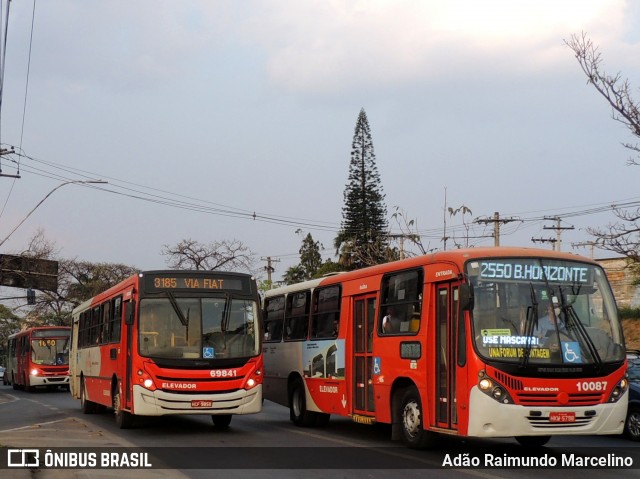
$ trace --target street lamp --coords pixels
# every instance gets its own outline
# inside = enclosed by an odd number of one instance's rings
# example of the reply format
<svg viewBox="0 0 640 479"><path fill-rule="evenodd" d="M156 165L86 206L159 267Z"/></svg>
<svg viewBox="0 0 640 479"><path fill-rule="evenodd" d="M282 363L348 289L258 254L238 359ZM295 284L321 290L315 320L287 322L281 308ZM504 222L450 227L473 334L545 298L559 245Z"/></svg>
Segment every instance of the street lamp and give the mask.
<svg viewBox="0 0 640 479"><path fill-rule="evenodd" d="M1 247L10 237L30 216L43 202L57 190L62 187L69 184L106 184L109 182L102 180L70 180L62 183L53 189L26 215L0 243Z"/></svg>

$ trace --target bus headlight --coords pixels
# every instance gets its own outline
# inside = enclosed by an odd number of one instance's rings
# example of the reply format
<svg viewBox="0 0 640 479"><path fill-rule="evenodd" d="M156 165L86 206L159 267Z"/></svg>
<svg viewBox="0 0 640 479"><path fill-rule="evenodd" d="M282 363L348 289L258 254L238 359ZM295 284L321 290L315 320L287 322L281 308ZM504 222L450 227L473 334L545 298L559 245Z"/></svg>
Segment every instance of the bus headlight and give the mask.
<svg viewBox="0 0 640 479"><path fill-rule="evenodd" d="M262 383L263 378L262 377L262 370L258 367L252 374L251 373L245 383L244 387L247 391Z"/></svg>
<svg viewBox="0 0 640 479"><path fill-rule="evenodd" d="M611 403L617 402L624 394L628 387L628 381L625 377L619 381L619 382L613 389L609 397L608 402Z"/></svg>
<svg viewBox="0 0 640 479"><path fill-rule="evenodd" d="M30 375L33 376L39 376L41 374L40 370L34 368L30 371Z"/></svg>
<svg viewBox="0 0 640 479"><path fill-rule="evenodd" d="M480 391L498 402L505 404L514 404L514 402L505 388L483 372L479 376L478 387Z"/></svg>
<svg viewBox="0 0 640 479"><path fill-rule="evenodd" d="M139 378L138 381L142 386L151 391L154 391L156 388L154 382L149 374L145 371L141 369L138 369L137 374Z"/></svg>

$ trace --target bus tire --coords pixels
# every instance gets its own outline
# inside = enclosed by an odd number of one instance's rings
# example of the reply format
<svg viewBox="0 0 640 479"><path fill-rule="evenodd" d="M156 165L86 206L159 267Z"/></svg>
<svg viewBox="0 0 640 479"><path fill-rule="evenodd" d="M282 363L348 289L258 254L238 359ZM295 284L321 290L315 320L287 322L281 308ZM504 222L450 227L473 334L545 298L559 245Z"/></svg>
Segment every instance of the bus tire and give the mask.
<svg viewBox="0 0 640 479"><path fill-rule="evenodd" d="M228 415L212 415L212 421L215 427L221 429L223 429L228 428L232 419L232 415L230 414L226 414Z"/></svg>
<svg viewBox="0 0 640 479"><path fill-rule="evenodd" d="M306 409L306 401L304 383L298 378L293 381L291 388L289 400L290 410L290 418L295 425L299 427L309 427L315 425L316 419L316 415Z"/></svg>
<svg viewBox="0 0 640 479"><path fill-rule="evenodd" d="M83 414L93 414L96 410L96 404L91 401L87 400L86 386L83 378L81 381L80 394L80 403Z"/></svg>
<svg viewBox="0 0 640 479"><path fill-rule="evenodd" d="M133 426L134 418L135 416L131 413L122 409L121 404L122 404L121 399L120 387L117 385L114 392L112 400L113 404L113 408L115 419L116 424L119 429L128 429Z"/></svg>
<svg viewBox="0 0 640 479"><path fill-rule="evenodd" d="M515 438L518 443L523 446L530 447L539 447L543 446L548 443L552 436L516 436Z"/></svg>
<svg viewBox="0 0 640 479"><path fill-rule="evenodd" d="M402 439L404 444L408 447L415 449L423 449L435 446L437 434L424 429L424 424L425 416L422 409L420 394L415 386L410 386L405 392L400 403L399 415L402 425Z"/></svg>
<svg viewBox="0 0 640 479"><path fill-rule="evenodd" d="M33 390L33 389L30 385L29 378L30 377L26 376L24 378L24 391L28 392L32 392Z"/></svg>
<svg viewBox="0 0 640 479"><path fill-rule="evenodd" d="M329 424L330 418L330 414L324 413L315 413L316 417L315 424L316 427L325 427Z"/></svg>

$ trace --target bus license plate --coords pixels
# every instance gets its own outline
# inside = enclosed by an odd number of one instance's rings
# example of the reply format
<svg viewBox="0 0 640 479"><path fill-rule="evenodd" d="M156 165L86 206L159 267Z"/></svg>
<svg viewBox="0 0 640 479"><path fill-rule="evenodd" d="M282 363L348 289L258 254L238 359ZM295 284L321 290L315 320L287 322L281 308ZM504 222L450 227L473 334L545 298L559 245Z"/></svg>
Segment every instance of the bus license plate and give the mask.
<svg viewBox="0 0 640 479"><path fill-rule="evenodd" d="M192 400L191 403L191 407L194 408L208 408L212 407L212 401L210 400Z"/></svg>
<svg viewBox="0 0 640 479"><path fill-rule="evenodd" d="M575 422L576 418L575 412L551 412L549 416L549 421L553 423L571 423Z"/></svg>

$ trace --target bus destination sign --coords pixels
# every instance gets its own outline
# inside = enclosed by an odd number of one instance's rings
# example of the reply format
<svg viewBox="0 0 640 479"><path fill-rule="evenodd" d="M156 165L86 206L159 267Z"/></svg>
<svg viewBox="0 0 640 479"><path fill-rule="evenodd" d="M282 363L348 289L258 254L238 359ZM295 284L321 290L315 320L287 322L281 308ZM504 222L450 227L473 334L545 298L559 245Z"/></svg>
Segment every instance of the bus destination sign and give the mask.
<svg viewBox="0 0 640 479"><path fill-rule="evenodd" d="M550 262L538 263L528 260L506 259L486 260L470 263L469 273L483 280L540 282L586 284L592 282L591 275L593 268L585 264L562 262Z"/></svg>
<svg viewBox="0 0 640 479"><path fill-rule="evenodd" d="M243 279L238 277L226 277L221 275L202 273L183 274L176 272L175 273L151 274L145 275L145 291L149 292L171 290L175 291L178 290L185 291L189 290L208 291L243 291Z"/></svg>

